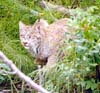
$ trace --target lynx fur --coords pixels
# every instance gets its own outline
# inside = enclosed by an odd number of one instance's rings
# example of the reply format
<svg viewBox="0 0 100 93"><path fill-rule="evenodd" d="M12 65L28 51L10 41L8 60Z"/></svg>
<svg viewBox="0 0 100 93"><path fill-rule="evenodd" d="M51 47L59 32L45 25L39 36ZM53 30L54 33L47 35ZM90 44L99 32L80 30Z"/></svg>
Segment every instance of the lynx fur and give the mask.
<svg viewBox="0 0 100 93"><path fill-rule="evenodd" d="M58 58L58 52L59 48L63 45L63 41L65 37L65 33L68 32L66 24L67 24L67 20L68 20L67 18L63 18L63 19L58 20L55 22L51 24L47 24L49 23L45 20L43 19L38 20L32 25L26 25L20 21L19 23L20 37L21 42L24 47L34 56L36 60L35 60L36 62L35 63L42 65L46 65L47 67L51 67L57 62Z"/></svg>

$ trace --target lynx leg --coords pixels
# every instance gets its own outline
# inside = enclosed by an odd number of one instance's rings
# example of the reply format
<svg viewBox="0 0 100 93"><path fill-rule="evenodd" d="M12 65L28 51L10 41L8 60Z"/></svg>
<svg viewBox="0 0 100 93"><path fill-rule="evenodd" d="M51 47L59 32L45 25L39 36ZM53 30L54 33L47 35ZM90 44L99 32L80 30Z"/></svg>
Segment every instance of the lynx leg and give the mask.
<svg viewBox="0 0 100 93"><path fill-rule="evenodd" d="M50 69L56 65L57 60L57 56L55 55L50 55L52 56L48 57L48 60L46 66L47 69Z"/></svg>

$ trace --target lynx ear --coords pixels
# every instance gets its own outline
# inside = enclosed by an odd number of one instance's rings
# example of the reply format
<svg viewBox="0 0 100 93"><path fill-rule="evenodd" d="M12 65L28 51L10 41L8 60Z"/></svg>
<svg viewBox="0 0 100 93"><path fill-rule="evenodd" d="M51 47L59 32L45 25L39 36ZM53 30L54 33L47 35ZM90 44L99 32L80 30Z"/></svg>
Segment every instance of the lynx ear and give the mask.
<svg viewBox="0 0 100 93"><path fill-rule="evenodd" d="M43 27L47 27L49 25L47 21L48 20L40 19L39 20L35 20L37 21L33 24L36 26L38 26L42 28Z"/></svg>
<svg viewBox="0 0 100 93"><path fill-rule="evenodd" d="M49 25L47 21L43 19L41 19L37 20L34 24L33 27L35 31L40 33L41 31L42 30L48 26Z"/></svg>
<svg viewBox="0 0 100 93"><path fill-rule="evenodd" d="M40 24L41 22L42 26L47 27L49 25L47 21L48 20L40 19Z"/></svg>
<svg viewBox="0 0 100 93"><path fill-rule="evenodd" d="M27 26L21 21L19 21L19 28L20 30L25 28Z"/></svg>

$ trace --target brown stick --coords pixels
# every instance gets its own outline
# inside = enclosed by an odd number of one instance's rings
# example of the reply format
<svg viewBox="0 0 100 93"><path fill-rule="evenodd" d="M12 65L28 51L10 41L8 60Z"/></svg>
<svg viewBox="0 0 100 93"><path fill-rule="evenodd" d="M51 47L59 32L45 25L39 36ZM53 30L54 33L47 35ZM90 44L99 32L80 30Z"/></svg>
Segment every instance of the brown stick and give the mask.
<svg viewBox="0 0 100 93"><path fill-rule="evenodd" d="M40 92L45 93L51 93L49 92L45 89L37 84L33 81L32 80L31 78L27 76L23 73L15 66L11 60L9 60L0 50L0 59L4 62L15 72L17 73L15 74L19 76L18 77L25 81L27 83L33 88Z"/></svg>

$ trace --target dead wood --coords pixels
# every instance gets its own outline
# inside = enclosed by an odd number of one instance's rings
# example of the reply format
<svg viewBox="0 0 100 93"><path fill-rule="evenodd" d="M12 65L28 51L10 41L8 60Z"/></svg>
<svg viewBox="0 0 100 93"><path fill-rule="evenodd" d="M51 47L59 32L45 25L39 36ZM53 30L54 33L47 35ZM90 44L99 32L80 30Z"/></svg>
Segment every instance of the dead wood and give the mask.
<svg viewBox="0 0 100 93"><path fill-rule="evenodd" d="M50 3L43 0L40 2L40 4L43 8L47 8L58 11L59 12L63 13L67 15L70 15L71 9L68 9L60 5L55 5Z"/></svg>
<svg viewBox="0 0 100 93"><path fill-rule="evenodd" d="M35 83L31 78L27 76L18 69L12 61L13 60L8 59L0 50L0 60L1 60L5 63L11 68L13 72L17 72L15 74L21 79L25 81L27 83L33 88L37 90L38 92L45 93L51 93L49 92L41 86Z"/></svg>

